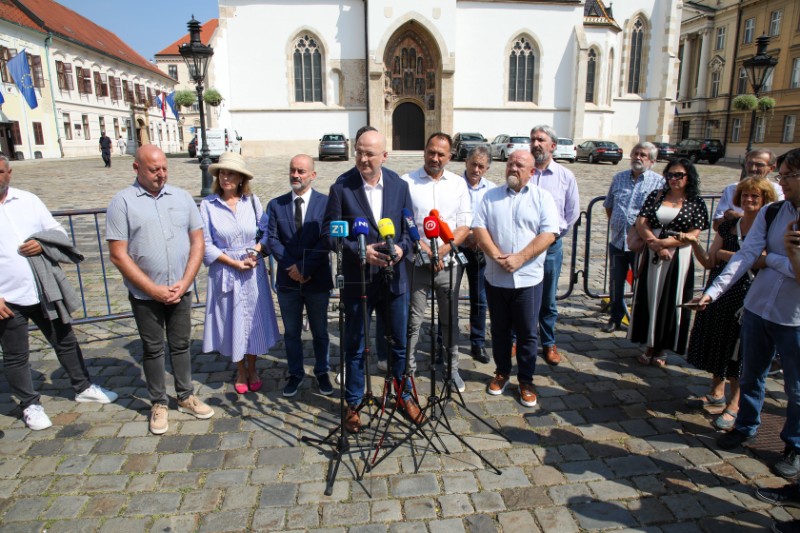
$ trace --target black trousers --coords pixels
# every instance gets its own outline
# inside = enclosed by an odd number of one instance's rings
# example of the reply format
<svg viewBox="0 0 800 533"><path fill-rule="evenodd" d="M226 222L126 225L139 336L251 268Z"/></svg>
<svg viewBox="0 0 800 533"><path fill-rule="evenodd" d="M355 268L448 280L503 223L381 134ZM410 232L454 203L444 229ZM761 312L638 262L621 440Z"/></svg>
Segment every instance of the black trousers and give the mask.
<svg viewBox="0 0 800 533"><path fill-rule="evenodd" d="M28 321L32 319L53 348L60 363L67 373L74 391L77 395L90 387L91 381L77 340L70 324L63 324L60 320L51 321L43 313L39 304L31 306L21 306L5 303L14 313L14 317L0 320L0 345L3 350L3 359L5 376L13 393L17 396L23 409L40 402L40 395L34 390L29 361Z"/></svg>

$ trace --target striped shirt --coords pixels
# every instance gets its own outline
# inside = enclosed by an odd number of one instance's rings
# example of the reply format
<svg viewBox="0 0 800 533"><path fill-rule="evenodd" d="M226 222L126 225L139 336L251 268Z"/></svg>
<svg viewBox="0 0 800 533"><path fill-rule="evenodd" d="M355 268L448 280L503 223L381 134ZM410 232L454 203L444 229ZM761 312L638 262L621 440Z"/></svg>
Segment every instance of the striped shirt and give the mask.
<svg viewBox="0 0 800 533"><path fill-rule="evenodd" d="M578 187L576 179L572 172L556 162L552 159L545 170L534 169L534 174L531 179L531 183L549 192L555 202L559 218L559 237L563 237L580 216L580 204Z"/></svg>
<svg viewBox="0 0 800 533"><path fill-rule="evenodd" d="M156 284L170 286L175 284L183 277L190 253L189 232L204 228L196 205L189 193L181 189L166 184L155 198L134 181L133 185L122 190L114 196L107 210L106 237L107 241L127 241L129 255L140 269ZM136 299L147 300L152 299L126 279L125 284Z"/></svg>

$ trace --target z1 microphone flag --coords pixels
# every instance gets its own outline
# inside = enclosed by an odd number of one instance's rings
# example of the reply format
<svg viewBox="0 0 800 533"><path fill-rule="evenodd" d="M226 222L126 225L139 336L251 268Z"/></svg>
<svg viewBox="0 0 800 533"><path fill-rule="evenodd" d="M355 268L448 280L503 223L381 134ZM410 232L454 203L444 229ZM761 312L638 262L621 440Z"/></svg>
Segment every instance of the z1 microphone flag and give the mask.
<svg viewBox="0 0 800 533"><path fill-rule="evenodd" d="M345 238L349 236L349 230L348 225L346 221L337 220L330 223L330 236L337 238Z"/></svg>
<svg viewBox="0 0 800 533"><path fill-rule="evenodd" d="M7 68L21 94L28 104L31 109L37 108L38 104L34 88L34 84L29 65L27 55L24 48L14 57L7 62Z"/></svg>

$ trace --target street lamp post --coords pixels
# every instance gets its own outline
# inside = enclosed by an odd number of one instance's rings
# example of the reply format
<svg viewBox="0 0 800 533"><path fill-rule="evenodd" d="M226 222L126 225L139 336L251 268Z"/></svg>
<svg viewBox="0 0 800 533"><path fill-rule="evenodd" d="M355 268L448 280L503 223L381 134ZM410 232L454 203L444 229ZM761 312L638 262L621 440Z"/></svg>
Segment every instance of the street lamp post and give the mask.
<svg viewBox="0 0 800 533"><path fill-rule="evenodd" d="M756 99L758 98L761 91L767 78L778 62L778 60L765 52L770 38L765 35L763 35L756 39L757 47L756 55L744 61L743 65L745 68ZM747 148L747 152L751 151L754 138L756 118L756 113L758 105L752 109L749 137Z"/></svg>
<svg viewBox="0 0 800 533"><path fill-rule="evenodd" d="M209 61L213 53L213 48L202 43L200 39L201 24L193 17L187 24L190 36L190 42L180 45L179 51L186 63L191 78L195 81L200 115L201 141L202 145L200 166L202 175L202 187L200 195L204 197L212 193L211 186L212 180L208 170L210 162L209 151L207 144L203 100L203 86Z"/></svg>

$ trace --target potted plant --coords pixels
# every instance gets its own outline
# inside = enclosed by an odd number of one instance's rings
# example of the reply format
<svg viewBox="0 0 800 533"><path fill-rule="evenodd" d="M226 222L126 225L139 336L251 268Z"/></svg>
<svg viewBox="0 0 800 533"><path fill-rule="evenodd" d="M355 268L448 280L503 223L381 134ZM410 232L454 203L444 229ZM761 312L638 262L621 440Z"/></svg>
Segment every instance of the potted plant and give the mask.
<svg viewBox="0 0 800 533"><path fill-rule="evenodd" d="M196 103L197 101L196 93L194 91L186 90L180 90L175 92L174 101L177 106L184 107L190 107Z"/></svg>
<svg viewBox="0 0 800 533"><path fill-rule="evenodd" d="M757 107L758 103L758 99L754 95L748 94L737 95L733 100L732 103L733 108L739 111L751 111Z"/></svg>
<svg viewBox="0 0 800 533"><path fill-rule="evenodd" d="M204 91L203 99L205 103L213 107L216 107L220 105L223 99L219 91L214 88L209 88Z"/></svg>

